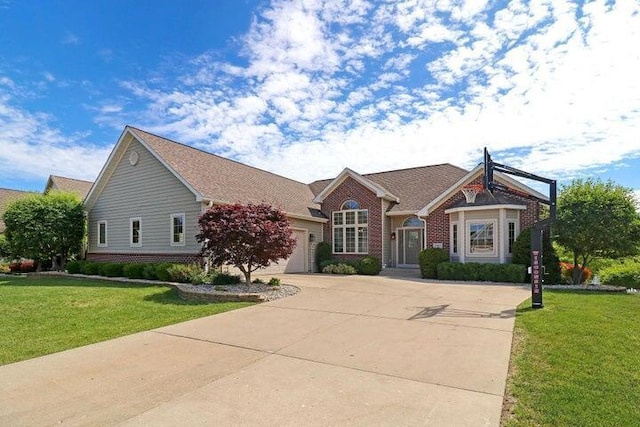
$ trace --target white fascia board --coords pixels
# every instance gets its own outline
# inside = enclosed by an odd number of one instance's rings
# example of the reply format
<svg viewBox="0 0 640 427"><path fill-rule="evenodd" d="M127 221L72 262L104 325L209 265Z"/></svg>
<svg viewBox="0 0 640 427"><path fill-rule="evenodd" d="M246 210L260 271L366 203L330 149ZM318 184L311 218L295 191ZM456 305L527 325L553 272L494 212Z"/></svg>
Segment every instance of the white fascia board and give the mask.
<svg viewBox="0 0 640 427"><path fill-rule="evenodd" d="M388 216L400 216L413 215L417 215L418 213L418 211L414 210L404 210L406 211L402 211L386 212L385 215Z"/></svg>
<svg viewBox="0 0 640 427"><path fill-rule="evenodd" d="M126 126L119 138L116 144L112 150L106 162L103 166L95 181L86 197L84 202L86 211L90 211L92 207L103 188L106 181L115 168L115 166L122 157L126 147L130 142L130 138L128 141L126 136L133 137L128 130L128 126Z"/></svg>
<svg viewBox="0 0 640 427"><path fill-rule="evenodd" d="M463 211L467 212L468 211L476 211L489 210L502 209L523 210L527 210L526 206L521 205L505 204L497 204L493 205L469 206L462 207L458 207L445 210L445 214L455 213Z"/></svg>

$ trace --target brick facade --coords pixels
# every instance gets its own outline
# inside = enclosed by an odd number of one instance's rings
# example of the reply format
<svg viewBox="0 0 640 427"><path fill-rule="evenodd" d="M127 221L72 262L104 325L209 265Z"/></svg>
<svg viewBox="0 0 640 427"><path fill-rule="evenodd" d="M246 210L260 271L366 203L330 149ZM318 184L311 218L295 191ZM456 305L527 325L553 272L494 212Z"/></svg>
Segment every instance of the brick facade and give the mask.
<svg viewBox="0 0 640 427"><path fill-rule="evenodd" d="M157 263L161 262L184 263L201 263L201 257L197 254L150 254L128 253L89 253L85 256L88 261L101 262L135 263Z"/></svg>
<svg viewBox="0 0 640 427"><path fill-rule="evenodd" d="M324 224L324 240L329 243L332 243L333 235L332 212L341 210L343 203L348 200L354 200L360 204L360 209L368 209L368 254L382 260L382 212L381 201L374 192L364 186L351 177L347 177L338 187L325 198L322 204L322 212L331 220ZM352 260L356 260L362 258L366 254L334 254L335 259Z"/></svg>

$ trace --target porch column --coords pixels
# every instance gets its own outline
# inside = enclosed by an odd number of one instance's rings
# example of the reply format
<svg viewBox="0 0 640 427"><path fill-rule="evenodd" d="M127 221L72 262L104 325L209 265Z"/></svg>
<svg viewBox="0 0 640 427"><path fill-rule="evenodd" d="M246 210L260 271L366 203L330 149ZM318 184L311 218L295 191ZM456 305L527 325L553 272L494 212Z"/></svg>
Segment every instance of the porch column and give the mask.
<svg viewBox="0 0 640 427"><path fill-rule="evenodd" d="M506 210L502 208L499 211L499 216L498 229L499 231L498 236L498 240L499 262L503 265L506 261L506 238L508 236Z"/></svg>
<svg viewBox="0 0 640 427"><path fill-rule="evenodd" d="M466 244L467 238L467 230L465 220L465 211L461 210L458 214L458 219L459 225L458 236L459 258L460 263L465 263Z"/></svg>

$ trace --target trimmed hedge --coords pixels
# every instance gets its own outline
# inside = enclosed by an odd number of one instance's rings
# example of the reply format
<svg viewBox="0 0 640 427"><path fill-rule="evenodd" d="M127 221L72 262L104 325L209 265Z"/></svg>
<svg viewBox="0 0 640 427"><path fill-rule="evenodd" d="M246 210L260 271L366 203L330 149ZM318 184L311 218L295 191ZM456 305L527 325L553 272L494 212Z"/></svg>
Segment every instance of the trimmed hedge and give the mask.
<svg viewBox="0 0 640 427"><path fill-rule="evenodd" d="M124 277L123 269L125 264L119 263L103 263L99 264L99 268L98 270L100 275L108 277Z"/></svg>
<svg viewBox="0 0 640 427"><path fill-rule="evenodd" d="M419 258L420 268L422 278L433 279L438 278L437 266L443 262L449 262L450 258L448 253L445 249L437 248L427 248L420 252Z"/></svg>
<svg viewBox="0 0 640 427"><path fill-rule="evenodd" d="M227 273L218 273L213 276L212 281L212 285L223 285L221 286L230 285L235 285L240 284L242 280L240 275L236 275Z"/></svg>
<svg viewBox="0 0 640 427"><path fill-rule="evenodd" d="M315 256L316 264L318 271L322 271L323 267L323 262L330 261L332 260L332 247L330 243L326 242L319 242L315 249Z"/></svg>
<svg viewBox="0 0 640 427"><path fill-rule="evenodd" d="M356 267L358 274L365 275L377 275L381 272L382 268L381 263L379 259L373 256L364 256L358 263Z"/></svg>
<svg viewBox="0 0 640 427"><path fill-rule="evenodd" d="M324 273L343 274L377 275L379 274L382 269L380 260L376 257L367 255L358 260L343 260L333 259L323 260L319 265L320 272Z"/></svg>
<svg viewBox="0 0 640 427"><path fill-rule="evenodd" d="M525 283L526 279L526 269L525 265L515 264L472 263L458 263L442 262L437 265L437 278L443 280L478 281L486 281L516 283Z"/></svg>
<svg viewBox="0 0 640 427"><path fill-rule="evenodd" d="M330 264L323 268L322 272L329 274L341 274L352 275L357 274L356 268L351 265L344 263L338 263L336 264Z"/></svg>
<svg viewBox="0 0 640 427"><path fill-rule="evenodd" d="M631 288L640 289L640 263L626 263L608 267L601 270L599 275L602 283L605 285L626 287L627 288Z"/></svg>
<svg viewBox="0 0 640 427"><path fill-rule="evenodd" d="M146 265L141 263L128 263L123 266L123 273L125 277L133 279L144 279L144 271Z"/></svg>

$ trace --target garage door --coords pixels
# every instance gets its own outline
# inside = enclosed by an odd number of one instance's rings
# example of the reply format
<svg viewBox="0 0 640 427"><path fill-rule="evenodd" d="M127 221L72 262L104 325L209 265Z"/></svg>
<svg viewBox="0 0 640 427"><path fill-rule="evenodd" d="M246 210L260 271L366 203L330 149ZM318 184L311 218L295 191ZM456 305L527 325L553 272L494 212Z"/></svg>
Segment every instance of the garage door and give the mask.
<svg viewBox="0 0 640 427"><path fill-rule="evenodd" d="M285 273L297 273L306 272L305 267L306 250L305 249L305 239L306 233L303 231L294 230L294 234L296 238L297 244L292 255L288 260L285 269Z"/></svg>
<svg viewBox="0 0 640 427"><path fill-rule="evenodd" d="M297 242L296 247L288 260L280 260L277 264L274 263L265 269L259 269L254 274L260 275L267 274L290 273L302 273L306 272L305 265L306 253L307 255L306 246L306 230L293 230Z"/></svg>

